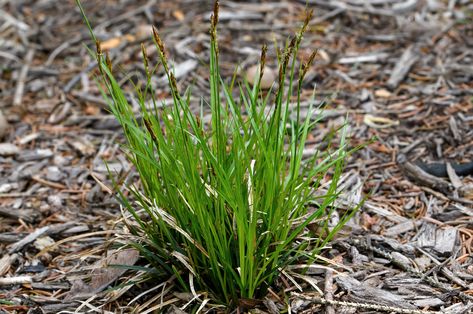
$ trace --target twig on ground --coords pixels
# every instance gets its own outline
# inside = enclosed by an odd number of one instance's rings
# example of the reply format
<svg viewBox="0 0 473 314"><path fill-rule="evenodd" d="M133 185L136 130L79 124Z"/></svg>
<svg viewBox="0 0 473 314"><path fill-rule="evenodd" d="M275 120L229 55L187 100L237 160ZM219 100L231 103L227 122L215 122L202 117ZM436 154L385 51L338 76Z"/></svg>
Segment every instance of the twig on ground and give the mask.
<svg viewBox="0 0 473 314"><path fill-rule="evenodd" d="M339 301L329 300L328 299L315 296L310 296L293 292L293 295L312 302L317 304L337 306L351 307L359 309L374 310L386 312L398 313L409 314L423 314L440 313L438 312L427 311L406 309L396 307L381 305L366 303L360 303Z"/></svg>
<svg viewBox="0 0 473 314"><path fill-rule="evenodd" d="M35 50L31 48L32 49L29 49L25 57L23 67L22 67L17 81L17 85L14 96L13 100L13 104L14 106L18 106L22 103L22 99L24 92L25 83L27 78L28 71L34 56Z"/></svg>
<svg viewBox="0 0 473 314"><path fill-rule="evenodd" d="M326 300L331 301L333 300L333 272L331 269L327 269L325 273L324 291L324 295ZM335 310L330 303L327 303L326 306L325 313L328 314L336 314Z"/></svg>
<svg viewBox="0 0 473 314"><path fill-rule="evenodd" d="M9 255L10 254L17 252L23 248L25 246L34 241L42 235L46 233L50 227L46 226L41 228L35 230L35 231L16 243L11 246L8 251Z"/></svg>

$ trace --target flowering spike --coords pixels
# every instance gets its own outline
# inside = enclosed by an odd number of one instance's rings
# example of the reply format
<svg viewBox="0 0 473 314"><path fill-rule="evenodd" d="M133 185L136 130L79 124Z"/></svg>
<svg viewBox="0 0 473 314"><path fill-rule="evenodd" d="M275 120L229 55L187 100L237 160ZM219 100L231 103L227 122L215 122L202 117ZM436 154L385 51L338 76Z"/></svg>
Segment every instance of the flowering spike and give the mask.
<svg viewBox="0 0 473 314"><path fill-rule="evenodd" d="M289 60L293 52L294 48L296 45L297 37L293 37L290 43L285 50L282 57L283 59L280 65L279 70L279 83L281 87L283 82L287 67L289 63Z"/></svg>
<svg viewBox="0 0 473 314"><path fill-rule="evenodd" d="M147 118L144 118L143 120L146 128L148 131L153 141L156 142L157 138L153 130L151 121Z"/></svg>
<svg viewBox="0 0 473 314"><path fill-rule="evenodd" d="M108 52L106 52L106 56L105 60L108 68L111 73L112 71L112 62L111 60Z"/></svg>
<svg viewBox="0 0 473 314"><path fill-rule="evenodd" d="M147 77L149 77L149 64L147 54L146 48L144 44L145 43L141 43L141 50L144 64L145 70Z"/></svg>
<svg viewBox="0 0 473 314"><path fill-rule="evenodd" d="M218 23L219 17L219 1L217 0L214 3L212 21L212 25L215 30L216 28Z"/></svg>
<svg viewBox="0 0 473 314"><path fill-rule="evenodd" d="M264 76L263 75L264 69L266 60L267 46L265 43L262 48L260 62L260 75L259 73L260 79Z"/></svg>
<svg viewBox="0 0 473 314"><path fill-rule="evenodd" d="M319 50L314 50L307 61L302 66L302 72L299 80L301 83L307 73L314 60L316 55L317 55L318 51Z"/></svg>
<svg viewBox="0 0 473 314"><path fill-rule="evenodd" d="M306 14L304 22L301 33L303 33L305 32L307 27L309 23L312 18L313 14L313 10L306 10Z"/></svg>
<svg viewBox="0 0 473 314"><path fill-rule="evenodd" d="M103 52L101 48L101 44L99 40L96 40L95 42L97 55L100 56L104 55L103 54Z"/></svg>
<svg viewBox="0 0 473 314"><path fill-rule="evenodd" d="M102 62L103 52L101 48L101 44L99 40L95 40L96 50L96 56L99 69L101 75L105 75L104 74L102 66Z"/></svg>
<svg viewBox="0 0 473 314"><path fill-rule="evenodd" d="M153 37L155 41L158 46L160 53L161 57L161 61L164 67L165 72L168 73L169 73L169 69L167 64L166 57L165 47L163 42L160 37L157 29L154 25L152 28L153 33Z"/></svg>
<svg viewBox="0 0 473 314"><path fill-rule="evenodd" d="M210 18L211 25L210 26L210 31L211 41L215 43L215 46L217 54L218 54L217 38L217 26L219 18L219 1L217 0L214 3L213 13L212 14Z"/></svg>
<svg viewBox="0 0 473 314"><path fill-rule="evenodd" d="M156 27L154 25L152 28L153 32L153 36L155 40L158 45L159 49L163 55L165 55L165 51L164 44L161 39L159 35L159 33Z"/></svg>

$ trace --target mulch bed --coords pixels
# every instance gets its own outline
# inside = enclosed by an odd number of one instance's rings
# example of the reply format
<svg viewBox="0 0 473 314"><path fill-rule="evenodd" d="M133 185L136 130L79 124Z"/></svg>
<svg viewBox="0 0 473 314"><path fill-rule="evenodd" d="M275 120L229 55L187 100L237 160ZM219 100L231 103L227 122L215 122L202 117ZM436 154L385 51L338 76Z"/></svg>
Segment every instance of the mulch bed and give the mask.
<svg viewBox="0 0 473 314"><path fill-rule="evenodd" d="M348 119L353 144L363 143L374 137L379 139L349 159L342 183L345 190L338 204L341 212L365 195L370 195L362 208L324 253L325 267L313 267L302 278L283 276L256 312L276 313L290 309L295 313L421 312L471 313L473 305L473 6L470 1L319 0L295 1L222 1L219 33L223 75L229 79L238 63L242 76L246 68L258 62L262 43L269 44L268 64L276 69L274 41L281 45L297 28L303 19L306 4L315 11L310 30L303 40L300 57L307 58L315 47L320 51L306 81L304 99L306 106L316 85L316 104L326 101L328 106L306 149L309 155L319 147L322 139ZM119 125L110 114L93 78L97 66L84 46L94 47L74 1L0 0L0 313L79 313L92 312L115 313L147 313L164 307L169 313L182 313L190 308L181 309L193 295L173 293L172 283L140 283L143 273L104 267L109 264L133 264L141 262L134 251L117 252L116 247L127 239L119 205L112 194L105 160L121 182L136 182L136 174L118 146L123 140ZM150 24L159 28L177 73L178 84L184 88L192 84L197 109L200 96L207 96L208 23L212 1L108 1L82 1L104 50L109 51L117 73L121 72L124 85L144 79L140 42L144 43L153 60L157 59L150 36ZM158 71L153 82L160 99L170 100L169 90Z"/></svg>

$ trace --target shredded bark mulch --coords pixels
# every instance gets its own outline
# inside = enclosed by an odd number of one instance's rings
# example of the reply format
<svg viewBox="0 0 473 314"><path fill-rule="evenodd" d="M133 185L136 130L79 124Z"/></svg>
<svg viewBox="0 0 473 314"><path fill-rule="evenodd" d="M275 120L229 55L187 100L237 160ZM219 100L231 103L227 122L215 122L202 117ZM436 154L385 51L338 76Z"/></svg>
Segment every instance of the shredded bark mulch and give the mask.
<svg viewBox="0 0 473 314"><path fill-rule="evenodd" d="M348 119L353 146L377 137L376 141L350 158L341 183L344 192L337 204L341 213L368 194L368 200L322 255L320 266L311 267L303 277L288 269L255 312L272 314L290 310L294 313L422 313L426 312L471 313L473 304L473 5L470 1L304 0L296 1L221 1L219 34L222 74L228 80L238 64L240 77L259 60L261 44L269 44L268 65L276 71L276 51L273 41L281 45L300 26L306 7L314 9L314 16L298 56L306 60L314 49L318 49L317 60L308 73L303 99L307 109L315 86L315 104L328 103L305 151L308 155L323 147L322 140ZM186 307L193 294L174 293L172 282L142 283L143 272L105 266L112 264L143 265L134 250L116 250L129 236L121 220L121 208L111 192L106 162L120 183L137 182L137 175L119 148L124 139L118 124L110 113L93 78L97 67L85 46L94 47L74 1L0 0L0 313L148 313L162 308L169 313L184 313L204 299L204 295ZM109 52L115 68L137 109L130 83L145 79L139 43L144 43L153 61L158 59L150 36L151 24L159 28L182 88L192 85L196 108L208 92L208 26L212 2L184 0L164 1L82 1L104 50ZM173 99L159 70L152 83L164 105ZM210 301L203 310L213 309Z"/></svg>

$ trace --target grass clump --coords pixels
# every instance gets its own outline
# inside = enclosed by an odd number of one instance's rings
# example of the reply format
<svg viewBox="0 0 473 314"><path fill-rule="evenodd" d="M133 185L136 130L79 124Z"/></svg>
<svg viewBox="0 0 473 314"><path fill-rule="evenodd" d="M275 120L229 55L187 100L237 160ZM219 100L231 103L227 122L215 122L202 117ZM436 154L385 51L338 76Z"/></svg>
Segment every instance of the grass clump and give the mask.
<svg viewBox="0 0 473 314"><path fill-rule="evenodd" d="M277 87L264 97L258 81L251 87L247 82L226 84L220 76L217 38L218 0L211 18L209 71L211 123L205 126L202 114L196 115L190 108L190 88L181 94L169 65L163 43L157 30L153 27L153 38L172 93L173 103L170 107L160 106L151 87L151 78L157 68L152 69L144 45L141 49L148 80L136 88L136 96L141 107L141 118L137 118L113 74L109 59L103 55L98 42L96 55L106 98L109 102L111 111L122 126L127 142L124 150L140 175L141 187L128 186L137 202L131 202L124 194L120 193L122 203L136 221L129 229L140 239L132 243L156 270L176 277L183 290L202 291L214 300L234 309L249 300L263 298L284 267L297 262L312 262L317 254L351 216L353 211L347 212L335 227L329 228L328 222L334 209L333 204L338 196L337 185L348 154L345 129L341 130L339 143L303 161L303 149L309 133L316 123L310 120L312 109L303 122L289 119L289 98L295 94L297 101L296 111L299 119L300 99L303 78L314 60L315 52L299 68L295 57L311 15L309 13L300 30L287 43L279 56L279 74ZM326 176L331 176L331 182L324 196L316 196L315 192ZM266 60L266 47L263 46L260 63L260 81ZM311 233L306 226L319 220L319 234ZM155 107L150 109L144 104L150 97ZM238 88L238 98L234 97L233 88Z"/></svg>

